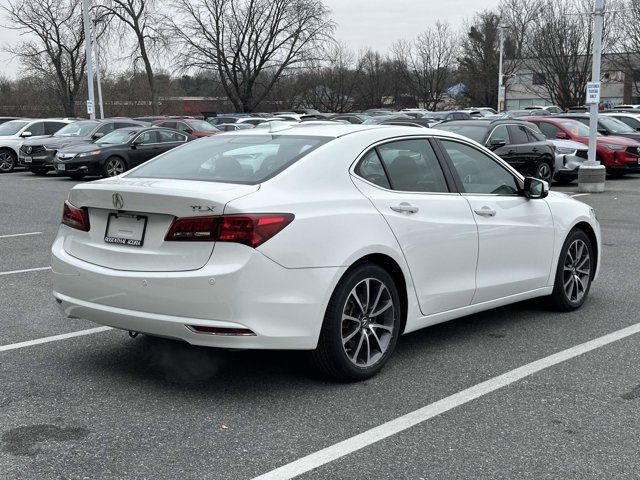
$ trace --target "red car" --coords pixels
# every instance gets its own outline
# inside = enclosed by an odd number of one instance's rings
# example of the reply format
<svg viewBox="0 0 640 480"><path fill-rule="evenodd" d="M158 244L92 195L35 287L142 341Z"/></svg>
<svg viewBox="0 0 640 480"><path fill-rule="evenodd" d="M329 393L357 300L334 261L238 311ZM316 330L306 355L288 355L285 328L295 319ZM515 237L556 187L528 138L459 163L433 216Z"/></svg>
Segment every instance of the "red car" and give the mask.
<svg viewBox="0 0 640 480"><path fill-rule="evenodd" d="M640 173L640 143L632 139L614 136L599 136L597 138L597 158L606 168L608 173L619 176L629 173ZM589 127L578 121L564 118L546 117L526 118L530 122L536 124L544 135L549 139L562 139L573 140L588 145L589 138Z"/></svg>
<svg viewBox="0 0 640 480"><path fill-rule="evenodd" d="M199 138L211 136L221 132L220 130L204 120L194 119L166 119L162 120L153 121L153 126L161 126L161 127L174 129L194 136Z"/></svg>

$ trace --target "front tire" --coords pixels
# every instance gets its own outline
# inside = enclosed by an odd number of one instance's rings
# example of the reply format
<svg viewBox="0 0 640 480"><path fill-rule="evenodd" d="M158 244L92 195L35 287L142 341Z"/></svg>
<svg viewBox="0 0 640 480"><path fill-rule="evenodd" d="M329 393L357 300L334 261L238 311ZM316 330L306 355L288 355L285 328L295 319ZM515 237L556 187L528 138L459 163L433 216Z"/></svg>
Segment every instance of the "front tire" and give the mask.
<svg viewBox="0 0 640 480"><path fill-rule="evenodd" d="M12 172L15 168L17 162L17 158L14 152L10 150L6 149L7 150L0 150L0 173L7 173Z"/></svg>
<svg viewBox="0 0 640 480"><path fill-rule="evenodd" d="M373 377L383 368L394 350L399 335L402 315L400 299L394 280L386 270L372 263L364 263L350 270L336 287L327 308L317 348L314 354L314 361L324 373L338 380L345 381L360 381Z"/></svg>
<svg viewBox="0 0 640 480"><path fill-rule="evenodd" d="M594 247L589 237L580 229L574 229L570 233L564 243L557 266L554 288L551 298L554 307L561 311L571 311L580 308L587 298L595 270L595 262Z"/></svg>
<svg viewBox="0 0 640 480"><path fill-rule="evenodd" d="M34 174L38 176L43 176L47 174L50 170L49 168L32 168L30 171Z"/></svg>
<svg viewBox="0 0 640 480"><path fill-rule="evenodd" d="M103 177L106 178L113 177L119 175L123 173L127 170L127 166L125 161L119 157L114 156L108 158L105 162L103 166Z"/></svg>

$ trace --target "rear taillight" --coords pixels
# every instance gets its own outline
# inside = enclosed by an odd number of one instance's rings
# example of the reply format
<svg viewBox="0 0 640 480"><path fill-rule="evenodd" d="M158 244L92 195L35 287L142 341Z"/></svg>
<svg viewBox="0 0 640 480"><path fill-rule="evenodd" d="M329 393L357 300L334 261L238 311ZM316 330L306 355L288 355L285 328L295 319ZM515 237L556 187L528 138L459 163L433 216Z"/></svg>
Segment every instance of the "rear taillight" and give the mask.
<svg viewBox="0 0 640 480"><path fill-rule="evenodd" d="M294 214L244 214L242 215L230 215L206 217L193 217L176 219L171 226L164 241L204 241L240 243L255 248L267 241L287 226L294 218Z"/></svg>
<svg viewBox="0 0 640 480"><path fill-rule="evenodd" d="M90 230L90 224L88 210L86 207L80 208L76 207L68 201L65 201L63 209L63 214L61 223L75 229L87 232Z"/></svg>

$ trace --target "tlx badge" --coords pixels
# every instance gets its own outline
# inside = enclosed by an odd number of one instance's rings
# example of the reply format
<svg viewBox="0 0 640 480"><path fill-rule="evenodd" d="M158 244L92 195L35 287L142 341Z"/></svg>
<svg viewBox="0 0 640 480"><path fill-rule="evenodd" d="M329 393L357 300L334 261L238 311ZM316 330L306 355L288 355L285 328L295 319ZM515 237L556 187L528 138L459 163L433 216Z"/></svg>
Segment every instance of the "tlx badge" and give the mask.
<svg viewBox="0 0 640 480"><path fill-rule="evenodd" d="M214 206L208 206L192 205L191 207L193 212L214 212L216 207Z"/></svg>

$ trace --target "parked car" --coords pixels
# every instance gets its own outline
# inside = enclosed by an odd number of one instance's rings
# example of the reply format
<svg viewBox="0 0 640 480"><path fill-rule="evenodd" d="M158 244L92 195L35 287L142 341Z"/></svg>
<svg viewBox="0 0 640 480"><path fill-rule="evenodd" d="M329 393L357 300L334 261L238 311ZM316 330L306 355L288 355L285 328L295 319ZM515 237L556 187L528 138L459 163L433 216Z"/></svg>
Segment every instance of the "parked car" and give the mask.
<svg viewBox="0 0 640 480"><path fill-rule="evenodd" d="M399 336L442 321L536 297L546 297L561 311L573 311L584 304L600 266L601 244L600 227L591 207L561 193L549 192L547 182L522 176L497 156L469 139L442 131L335 124L293 125L274 136L267 128L214 136L177 148L119 177L118 183L102 181L74 186L64 206L62 223L52 247L53 295L63 313L120 329L177 339L196 345L237 349L312 349L316 361L328 375L344 380L364 380L378 373L392 355Z"/></svg>
<svg viewBox="0 0 640 480"><path fill-rule="evenodd" d="M526 110L544 110L552 114L559 114L563 113L563 110L559 107L555 105L547 105L545 106L530 106L523 108Z"/></svg>
<svg viewBox="0 0 640 480"><path fill-rule="evenodd" d="M619 105L614 107L614 110L640 110L640 105L638 104L627 104L625 105Z"/></svg>
<svg viewBox="0 0 640 480"><path fill-rule="evenodd" d="M7 173L13 171L18 164L19 152L23 143L29 139L33 141L39 141L50 136L71 122L71 120L63 119L20 119L6 122L0 125L0 173Z"/></svg>
<svg viewBox="0 0 640 480"><path fill-rule="evenodd" d="M225 132L242 130L251 129L255 128L255 126L251 124L245 123L230 123L228 124L220 124L216 125L216 129L217 127L221 132Z"/></svg>
<svg viewBox="0 0 640 480"><path fill-rule="evenodd" d="M639 158L640 148L640 143L628 138L614 136L608 137L597 135L597 158L606 168L609 174L619 176L629 173L640 172ZM535 124L547 139L569 139L588 145L589 139L589 127L575 119L558 117L529 118L528 121Z"/></svg>
<svg viewBox="0 0 640 480"><path fill-rule="evenodd" d="M16 120L18 120L22 118L23 117L0 117L0 125L9 121Z"/></svg>
<svg viewBox="0 0 640 480"><path fill-rule="evenodd" d="M353 114L340 114L334 115L330 117L331 120L342 121L346 121L352 124L360 124L365 123L373 118L371 115L363 114Z"/></svg>
<svg viewBox="0 0 640 480"><path fill-rule="evenodd" d="M71 123L62 128L49 138L41 139L30 139L24 142L20 150L19 163L37 175L45 175L54 168L54 159L58 150L69 146L90 143L103 137L116 129L138 126L148 126L149 124L125 118L110 118L101 120L82 120Z"/></svg>
<svg viewBox="0 0 640 480"><path fill-rule="evenodd" d="M153 122L153 125L176 130L183 132L198 138L214 135L221 132L220 130L204 120L192 119L180 119L178 120L166 119Z"/></svg>
<svg viewBox="0 0 640 480"><path fill-rule="evenodd" d="M441 122L447 121L458 120L471 120L472 118L468 112L464 111L443 111L439 112L431 112L428 117Z"/></svg>
<svg viewBox="0 0 640 480"><path fill-rule="evenodd" d="M580 166L588 159L588 147L582 143L571 140L551 139L547 140L555 146L555 172L553 180L562 184L569 184L578 178L579 170Z"/></svg>
<svg viewBox="0 0 640 480"><path fill-rule="evenodd" d="M598 115L598 133L605 136L613 136L629 138L634 140L640 142L640 133L626 124L612 117ZM589 127L590 123L590 115L586 114L567 114L558 116L561 118L573 119L578 121Z"/></svg>
<svg viewBox="0 0 640 480"><path fill-rule="evenodd" d="M130 127L116 130L90 144L78 144L66 147L57 152L54 162L55 171L76 179L80 179L86 176L101 176L106 178L116 176L157 156L196 138L190 134L160 127Z"/></svg>
<svg viewBox="0 0 640 480"><path fill-rule="evenodd" d="M515 119L528 117L535 116L549 116L552 114L546 110L540 109L533 110L512 110L500 113L498 118L505 119Z"/></svg>
<svg viewBox="0 0 640 480"><path fill-rule="evenodd" d="M630 113L627 111L615 111L603 113L599 114L602 116L611 117L616 119L624 123L636 131L640 131L640 109L634 113Z"/></svg>
<svg viewBox="0 0 640 480"><path fill-rule="evenodd" d="M462 135L471 139L487 147L521 173L535 177L550 182L555 172L555 149L537 129L534 125L525 122L514 120L474 120L470 121L454 121L436 125L434 128Z"/></svg>
<svg viewBox="0 0 640 480"><path fill-rule="evenodd" d="M217 125L222 124L228 124L235 123L241 118L247 118L249 115L240 116L242 115L219 115L215 117L210 117L206 118L206 121L217 127Z"/></svg>

